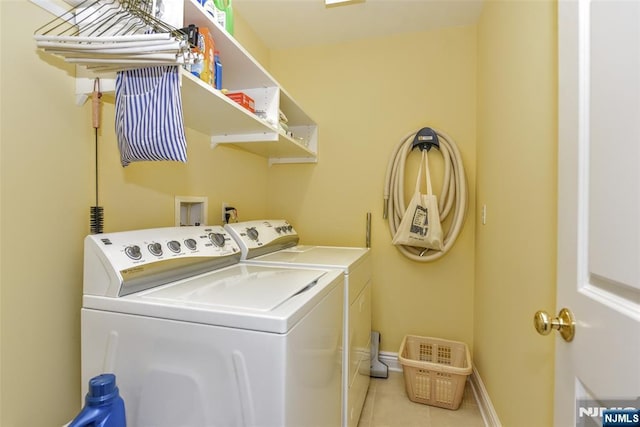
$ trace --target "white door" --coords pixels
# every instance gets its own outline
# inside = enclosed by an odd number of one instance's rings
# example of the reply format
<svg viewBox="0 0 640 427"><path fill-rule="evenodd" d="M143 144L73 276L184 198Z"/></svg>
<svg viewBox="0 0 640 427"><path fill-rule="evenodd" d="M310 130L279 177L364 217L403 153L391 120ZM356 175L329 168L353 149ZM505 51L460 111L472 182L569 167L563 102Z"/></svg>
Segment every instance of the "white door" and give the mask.
<svg viewBox="0 0 640 427"><path fill-rule="evenodd" d="M558 235L557 310L567 306L575 315L575 338L567 343L556 333L555 422L556 427L604 425L600 408L622 407L640 409L640 78L640 0L559 0L559 110ZM616 419L624 425L640 426L632 423L637 412L628 410Z"/></svg>

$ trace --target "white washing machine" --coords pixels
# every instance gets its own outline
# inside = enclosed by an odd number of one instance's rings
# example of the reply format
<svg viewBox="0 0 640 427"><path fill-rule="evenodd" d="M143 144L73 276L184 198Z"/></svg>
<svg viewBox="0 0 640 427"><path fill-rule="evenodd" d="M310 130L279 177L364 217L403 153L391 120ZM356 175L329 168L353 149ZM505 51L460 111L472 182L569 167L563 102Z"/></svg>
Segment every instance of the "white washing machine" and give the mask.
<svg viewBox="0 0 640 427"><path fill-rule="evenodd" d="M149 229L87 236L85 243L83 308L81 313L82 335L82 380L84 397L89 379L104 372L113 372L126 406L127 424L132 427L299 426L338 426L341 421L343 271L312 268L305 269L239 264L241 249L221 226Z"/></svg>
<svg viewBox="0 0 640 427"><path fill-rule="evenodd" d="M251 265L274 266L289 266L303 268L320 268L341 269L344 274L344 311L343 347L349 350L343 353L343 413L342 426L353 427L357 426L370 382L371 343L371 263L368 248L298 245L299 236L291 224L284 220L259 220L227 224L225 227L240 244L243 262Z"/></svg>

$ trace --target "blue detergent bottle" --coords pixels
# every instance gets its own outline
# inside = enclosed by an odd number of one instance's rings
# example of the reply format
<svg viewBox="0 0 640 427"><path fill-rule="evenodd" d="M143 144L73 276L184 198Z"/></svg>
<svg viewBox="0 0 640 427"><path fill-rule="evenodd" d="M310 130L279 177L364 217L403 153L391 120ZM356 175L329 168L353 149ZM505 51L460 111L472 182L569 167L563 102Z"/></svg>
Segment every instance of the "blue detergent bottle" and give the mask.
<svg viewBox="0 0 640 427"><path fill-rule="evenodd" d="M88 392L85 398L85 407L67 427L83 427L87 426L96 427L126 427L125 409L124 400L120 397L118 388L116 384L115 374L105 373L90 379Z"/></svg>

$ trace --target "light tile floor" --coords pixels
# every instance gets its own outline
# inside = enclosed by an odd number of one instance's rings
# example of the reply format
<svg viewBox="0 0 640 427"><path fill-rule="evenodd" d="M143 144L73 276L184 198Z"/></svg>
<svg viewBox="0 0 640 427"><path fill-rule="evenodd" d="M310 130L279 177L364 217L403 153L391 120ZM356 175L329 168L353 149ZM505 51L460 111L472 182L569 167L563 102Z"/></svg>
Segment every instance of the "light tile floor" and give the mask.
<svg viewBox="0 0 640 427"><path fill-rule="evenodd" d="M359 423L357 427L484 427L485 425L469 382L467 381L462 402L458 410L449 410L410 401L406 394L403 373L390 370L388 379L372 378Z"/></svg>

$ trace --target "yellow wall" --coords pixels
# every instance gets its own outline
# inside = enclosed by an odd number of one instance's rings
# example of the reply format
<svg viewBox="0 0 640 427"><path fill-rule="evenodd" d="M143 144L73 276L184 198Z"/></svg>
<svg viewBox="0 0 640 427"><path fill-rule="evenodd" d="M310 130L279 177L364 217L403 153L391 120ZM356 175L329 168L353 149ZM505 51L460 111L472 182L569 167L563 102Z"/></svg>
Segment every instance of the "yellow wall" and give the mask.
<svg viewBox="0 0 640 427"><path fill-rule="evenodd" d="M3 1L0 30L1 50L0 198L2 207L1 224L0 309L1 347L0 358L1 426L6 427L47 426L61 425L76 414L81 406L80 383L80 313L82 289L82 256L83 238L89 231L89 207L95 204L94 185L94 136L90 118L90 102L80 108L75 105L75 70L54 57L37 52L32 37L33 31L53 17L28 1ZM179 195L208 196L210 223L220 223L220 202L225 201L234 204L245 219L263 218L266 214L268 167L266 159L229 147L209 148L209 137L187 130L189 164L166 162L134 163L124 169L120 166L113 126L113 101L105 97L99 141L100 171L100 204L105 208L105 232L128 229L174 225L174 196Z"/></svg>
<svg viewBox="0 0 640 427"><path fill-rule="evenodd" d="M35 24L48 19L49 15L24 2L2 2L1 43L1 167L2 231L0 244L2 255L0 269L2 302L0 323L2 348L1 363L2 417L0 424L4 426L49 425L61 424L70 414L71 403L79 404L79 316L82 263L81 241L87 230L87 214L90 203L91 137L87 111L73 106L74 81L70 77L72 70L57 62L38 58L30 38ZM54 401L39 412L29 408L40 389Z"/></svg>
<svg viewBox="0 0 640 427"><path fill-rule="evenodd" d="M187 130L189 163L138 163L123 169L119 164L113 129L113 101L106 101L100 138L100 204L105 207L105 231L172 225L174 195L208 195L210 223L219 223L220 201L234 203L243 219L283 217L291 220L309 244L364 245L366 212L373 213L372 254L374 261L373 328L382 333L382 350L396 352L404 334L434 335L467 342L473 349L474 359L504 426L524 426L523 413L531 425L551 425L554 341L534 334L530 318L538 308L554 308L555 252L555 2L489 1L478 26L431 31L337 45L268 52L240 17L236 18L236 37L284 86L320 125L319 164L267 166L266 160L227 146L210 150L207 136ZM0 131L0 381L0 426L60 425L74 415L80 407L79 311L82 291L82 239L88 232L88 207L94 204L93 138L89 105L75 107L73 70L57 59L37 53L30 35L51 16L26 1L0 1ZM406 260L391 246L387 223L382 218L382 187L389 154L404 134L431 125L450 134L462 150L470 188L468 220L452 253L432 264L419 264ZM489 208L487 225L476 222L476 200ZM36 390L48 398L37 412L31 409Z"/></svg>
<svg viewBox="0 0 640 427"><path fill-rule="evenodd" d="M2 266L2 244L0 244L0 319L2 318L2 276L1 272ZM2 322L0 321L0 379L2 376L2 335L3 337L2 328ZM2 202L1 191L3 184L2 172L0 168L0 224L2 224ZM1 149L2 133L2 124L1 119L3 116L4 103L0 102L0 147ZM3 397L2 386L0 380L0 423L2 419ZM3 70L0 66L0 88L1 86ZM2 42L2 33L0 33L0 50L3 47ZM0 23L2 23L2 7L0 7ZM2 162L2 151L0 148L0 166ZM2 239L2 228L0 225L0 243Z"/></svg>
<svg viewBox="0 0 640 427"><path fill-rule="evenodd" d="M270 173L269 213L286 217L295 224L306 244L364 245L366 212L372 212L373 304L373 328L381 333L381 351L397 352L404 334L438 336L473 344L474 215L476 104L476 27L467 27L424 32L332 45L271 52L271 69L273 74L319 124L319 163L315 165L290 165L273 167ZM454 139L462 152L470 189L468 219L454 249L445 257L435 263L416 263L405 258L392 246L388 225L382 216L384 175L392 150L404 135L427 125L441 129ZM411 193L415 184L415 168L407 176L406 192ZM433 165L443 163L439 154L432 154ZM441 175L435 169L433 175L438 178L437 193ZM420 160L417 151L411 161Z"/></svg>
<svg viewBox="0 0 640 427"><path fill-rule="evenodd" d="M533 327L532 316L538 309L553 310L555 306L556 213L556 148L557 144L556 11L555 1L490 1L485 4L478 28L478 79L477 194L478 208L487 205L487 223L476 225L476 278L474 308L474 360L504 426L552 426L554 340L536 334Z"/></svg>
<svg viewBox="0 0 640 427"><path fill-rule="evenodd" d="M258 37L250 26L246 22L240 14L234 12L234 38L239 41L244 49L258 62L268 71L270 67L270 62L269 58L270 52Z"/></svg>

